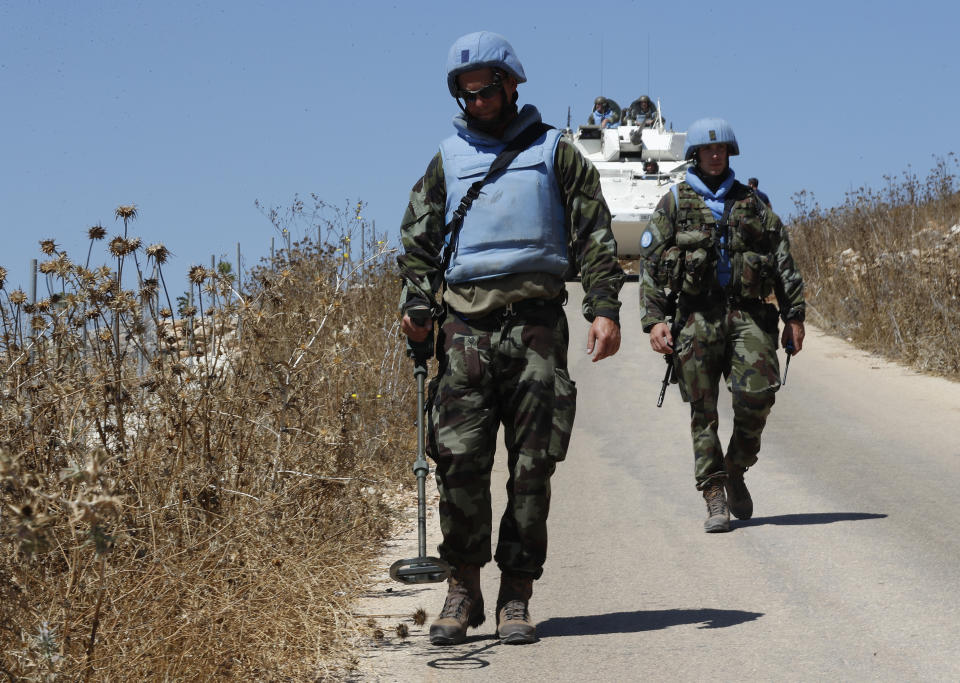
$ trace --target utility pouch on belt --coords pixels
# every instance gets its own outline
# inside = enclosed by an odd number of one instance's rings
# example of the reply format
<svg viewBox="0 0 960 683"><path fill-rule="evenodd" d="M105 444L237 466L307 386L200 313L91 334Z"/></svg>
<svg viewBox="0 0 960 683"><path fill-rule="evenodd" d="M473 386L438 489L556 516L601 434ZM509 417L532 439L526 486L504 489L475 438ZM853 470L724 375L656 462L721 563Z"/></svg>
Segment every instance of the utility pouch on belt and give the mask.
<svg viewBox="0 0 960 683"><path fill-rule="evenodd" d="M771 277L773 273L774 259L773 254L764 254L756 252L746 251L742 253L742 263L740 295L744 298L757 298L762 297L769 293Z"/></svg>

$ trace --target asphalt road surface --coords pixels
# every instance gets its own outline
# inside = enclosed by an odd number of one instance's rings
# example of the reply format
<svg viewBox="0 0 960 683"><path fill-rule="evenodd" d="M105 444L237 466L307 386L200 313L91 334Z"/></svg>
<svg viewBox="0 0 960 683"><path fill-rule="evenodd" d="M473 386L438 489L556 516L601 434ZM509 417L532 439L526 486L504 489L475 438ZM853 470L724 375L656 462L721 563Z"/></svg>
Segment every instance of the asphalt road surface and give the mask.
<svg viewBox="0 0 960 683"><path fill-rule="evenodd" d="M578 385L578 414L568 457L554 475L549 552L543 578L535 583L531 611L538 624L539 643L523 646L500 645L494 634L498 571L492 562L481 572L488 620L461 645L441 648L429 644L428 625L442 606L445 584L406 586L386 580L373 587L357 612L372 615L384 638L370 637L361 659L359 681L536 681L733 680L958 681L960 670L960 386L883 362L809 326L803 352L793 359L764 434L759 463L746 474L755 505L754 519L733 522L730 534L704 534L705 506L694 485L687 409L673 385L661 410L654 406L665 366L640 329L636 282L623 289L623 345L618 355L594 365L584 351L587 326L579 310L580 291L572 290L567 312L571 325L571 373ZM389 544L382 563L416 555L415 512L407 533ZM502 456L498 454L494 493L495 530L504 499ZM430 494L429 553L439 540L435 493ZM721 439L729 438L729 399L721 412ZM428 612L422 628L410 620L417 607ZM394 628L403 622L410 636L400 639Z"/></svg>

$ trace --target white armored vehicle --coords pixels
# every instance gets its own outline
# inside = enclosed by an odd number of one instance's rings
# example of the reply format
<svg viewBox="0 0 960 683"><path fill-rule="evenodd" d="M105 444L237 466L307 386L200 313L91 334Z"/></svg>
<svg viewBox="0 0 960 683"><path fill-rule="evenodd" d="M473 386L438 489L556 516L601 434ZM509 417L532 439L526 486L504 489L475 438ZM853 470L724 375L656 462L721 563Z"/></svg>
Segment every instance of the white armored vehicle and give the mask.
<svg viewBox="0 0 960 683"><path fill-rule="evenodd" d="M567 128L566 136L599 171L602 192L612 214L612 226L620 257L639 257L641 236L657 205L672 185L682 181L688 164L683 158L686 133L668 130L663 122L658 101L656 116L653 126L641 127L628 118L616 128L603 128L593 125L581 125L575 133ZM655 162L657 168L644 170L648 162Z"/></svg>

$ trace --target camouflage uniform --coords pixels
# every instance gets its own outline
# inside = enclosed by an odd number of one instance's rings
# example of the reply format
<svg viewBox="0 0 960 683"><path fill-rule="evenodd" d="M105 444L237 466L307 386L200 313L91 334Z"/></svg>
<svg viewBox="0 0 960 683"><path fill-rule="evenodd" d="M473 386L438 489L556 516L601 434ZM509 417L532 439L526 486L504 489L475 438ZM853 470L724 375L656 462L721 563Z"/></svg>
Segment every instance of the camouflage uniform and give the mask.
<svg viewBox="0 0 960 683"><path fill-rule="evenodd" d="M539 273L523 273L445 286L438 343L439 371L430 385L428 451L436 463L443 539L439 555L454 566L482 565L489 561L492 525L490 478L499 424L503 423L508 459L508 504L501 521L495 561L505 574L539 578L546 555L551 476L557 463L565 457L575 412L576 389L567 372L568 327L562 305L566 295L563 278ZM608 208L601 195L598 172L570 144L560 140L553 161L564 205L570 257L580 269L584 293L582 313L590 322L598 315L618 321L623 272L617 261ZM443 283L441 260L444 245L446 192L441 154L437 154L413 189L400 231L404 254L398 258L403 278L402 309L436 302Z"/></svg>
<svg viewBox="0 0 960 683"><path fill-rule="evenodd" d="M724 455L717 435L719 379L723 375L733 396L734 426L726 454L731 462L745 469L756 463L762 431L780 385L777 355L778 310L765 299L775 293L782 319L803 321L805 310L802 279L791 257L787 234L779 218L746 186L736 182L727 197L733 202L729 213L727 245L731 253L732 274L728 287L721 289L717 280L718 222L699 194L686 182L679 184L676 200L672 192L665 195L658 206L644 240L641 297L643 330L649 333L655 324L667 321L670 298L667 291L680 293L676 300L681 329L674 341L678 382L683 399L690 403L697 487L701 489L724 472Z"/></svg>

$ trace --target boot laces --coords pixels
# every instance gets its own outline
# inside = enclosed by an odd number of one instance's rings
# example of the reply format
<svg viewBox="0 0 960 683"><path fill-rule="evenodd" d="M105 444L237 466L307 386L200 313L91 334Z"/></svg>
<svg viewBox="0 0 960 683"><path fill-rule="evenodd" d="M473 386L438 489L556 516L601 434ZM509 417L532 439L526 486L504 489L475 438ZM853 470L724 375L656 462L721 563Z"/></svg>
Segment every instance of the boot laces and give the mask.
<svg viewBox="0 0 960 683"><path fill-rule="evenodd" d="M708 511L710 516L725 515L725 501L723 495L723 489L720 487L714 487L709 493L708 491L707 502Z"/></svg>
<svg viewBox="0 0 960 683"><path fill-rule="evenodd" d="M506 621L526 621L528 617L527 604L520 600L511 600L504 604L503 608Z"/></svg>
<svg viewBox="0 0 960 683"><path fill-rule="evenodd" d="M465 590L452 590L447 596L440 615L441 618L453 618L459 620L462 616L466 607L469 597Z"/></svg>

